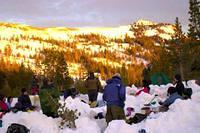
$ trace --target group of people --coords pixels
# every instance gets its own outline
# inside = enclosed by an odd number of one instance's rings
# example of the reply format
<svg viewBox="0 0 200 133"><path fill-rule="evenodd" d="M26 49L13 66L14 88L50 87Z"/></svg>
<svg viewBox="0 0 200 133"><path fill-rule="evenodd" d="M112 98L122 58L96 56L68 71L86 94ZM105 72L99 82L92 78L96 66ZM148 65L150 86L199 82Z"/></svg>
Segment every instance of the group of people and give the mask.
<svg viewBox="0 0 200 133"><path fill-rule="evenodd" d="M125 120L124 106L125 104L124 103L126 99L126 91L124 86L123 86L120 74L115 74L112 78L106 81L107 84L104 89L103 94L103 100L106 101L107 106L106 121L108 123L113 120L123 119ZM145 113L136 113L133 117L128 120L127 119L128 123L137 123L143 120L152 112L156 113L159 112L163 112L168 110L170 105L174 103L176 99L186 99L191 98L192 93L192 89L190 88L185 88L182 82L181 76L178 74L174 76L174 81L175 87L169 87L167 91L169 97L164 101L159 101L160 106L156 108L152 109L148 106L151 106L149 105L140 109ZM139 90L135 95L136 96L140 95L141 92L148 93L150 93L150 88L149 86L151 82L147 80L143 80L143 89Z"/></svg>
<svg viewBox="0 0 200 133"><path fill-rule="evenodd" d="M126 119L124 109L126 97L126 91L125 87L122 82L121 77L122 76L118 73L114 74L111 79L109 79L105 82L107 83L103 90L100 81L97 77L96 78L93 72L90 72L88 77L85 81L85 88L87 88L89 100L89 104L92 108L97 106L97 102L98 92L102 92L103 94L103 101L105 101L107 108L106 116L105 116L107 124L108 123L113 120ZM174 76L174 81L175 87L169 87L167 91L169 95L169 96L165 101L161 101L159 102L160 106L155 110L150 110L150 108L146 107L145 107L140 110L145 110L144 114L137 114L132 118L130 119L129 123L136 123L145 118L152 112L158 112L167 111L170 105L173 104L176 99L179 99L190 98L192 94L192 90L191 89L186 91L182 82L181 76L177 74L177 75ZM12 100L11 96L7 98L7 103L5 100L5 96L0 96L0 113L1 111L0 117L1 119L2 115L11 110L18 110L22 111L33 110L36 108L31 104L31 102L26 88L22 88L21 91L21 96L18 97L18 100L14 107L11 106ZM65 99L69 96L75 96L75 91L73 91L73 87L75 89L74 85L74 81L73 81L69 79L65 79L70 81L71 82L67 81L70 85L64 86L64 88L71 88L69 89L65 89L64 94ZM143 89L142 89L135 93L135 97L141 94L142 92L146 93L150 93L150 89L149 84L150 86L151 82L147 80L143 80ZM39 89L38 80L36 76L33 77L32 86L32 94L35 95L39 93ZM46 80L44 80L43 86L48 88L51 84ZM137 117L141 117L143 119L141 119ZM70 90L71 91L66 91L66 90ZM42 99L41 102L42 104Z"/></svg>
<svg viewBox="0 0 200 133"><path fill-rule="evenodd" d="M6 98L6 96L2 95L0 95L0 117L1 119L3 115L8 112L13 111L11 112L24 111L31 111L36 109L36 107L32 105L28 92L29 91L25 88L22 88L21 90L21 94L18 98L16 103L14 105L12 104L13 100L14 99L10 96ZM40 85L38 77L35 74L32 79L31 86L31 94L34 95L38 95L39 93L40 88L39 84ZM42 86L43 88L48 86L49 88L49 82L46 78L43 80L43 84Z"/></svg>
<svg viewBox="0 0 200 133"><path fill-rule="evenodd" d="M2 95L0 97L0 111L1 113L0 116L1 119L3 115L8 112L13 111L13 112L18 111L25 111L32 110L34 109L34 105L33 107L32 104L26 88L22 88L21 90L21 94L18 98L18 99L17 103L13 106L12 105L13 98L11 97L6 98L6 96Z"/></svg>

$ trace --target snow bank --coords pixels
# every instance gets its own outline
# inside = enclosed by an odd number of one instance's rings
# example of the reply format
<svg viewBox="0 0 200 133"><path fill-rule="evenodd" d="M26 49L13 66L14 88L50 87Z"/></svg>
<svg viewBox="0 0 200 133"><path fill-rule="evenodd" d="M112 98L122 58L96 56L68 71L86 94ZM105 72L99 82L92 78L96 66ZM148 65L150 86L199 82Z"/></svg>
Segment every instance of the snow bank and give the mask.
<svg viewBox="0 0 200 133"><path fill-rule="evenodd" d="M113 120L115 121L111 121L106 129L104 133L134 133L135 131L135 133L139 130L137 130L131 127L133 126L130 125L125 123L125 121L121 120Z"/></svg>
<svg viewBox="0 0 200 133"><path fill-rule="evenodd" d="M113 133L111 132L120 133L128 133L137 132L141 129L145 129L148 133L186 133L190 132L195 133L199 133L200 131L200 125L199 121L200 117L200 86L196 85L194 80L190 81L188 81L187 86L185 83L185 87L189 87L192 88L193 92L192 98L188 100L176 100L175 103L170 106L170 108L167 112L163 113L156 113L158 114L151 113L146 120L138 124L134 124L130 125L125 123L125 121L120 120L116 120L109 123L108 127L106 128L105 133ZM135 112L139 112L139 109L143 106L145 102L150 101L154 94L158 94L161 98L166 98L167 90L168 87L173 86L172 84L168 84L166 85L160 85L162 86L152 85L150 86L151 90L150 95L145 93L141 93L138 97L135 97L131 95L128 95L132 88L127 88L129 89L126 102L125 108L128 107L133 107L135 110ZM158 99L155 99L155 101L159 101L159 97ZM135 90L134 86L132 90Z"/></svg>
<svg viewBox="0 0 200 133"><path fill-rule="evenodd" d="M0 132L6 132L8 126L12 123L16 123L23 124L31 130L31 133L103 133L101 132L110 133L130 133L137 132L141 129L145 129L149 133L186 133L190 132L195 133L200 133L200 122L199 124L200 116L200 86L196 85L194 80L187 82L186 87L192 88L193 92L191 99L187 100L176 100L174 104L172 104L167 112L163 113L158 113L156 114L152 113L148 116L146 120L138 124L134 124L130 125L125 123L125 121L121 120L117 120L110 122L108 127L104 119L93 119L96 114L100 112L106 113L106 108L104 105L103 107L91 108L88 104L88 99L87 95L80 95L74 99L70 97L63 101L61 98L60 102L66 104L65 107L73 110L77 109L82 115L75 121L77 128L73 129L65 128L62 130L58 129L59 123L59 119L55 119L46 116L39 112L19 112L15 114L11 113L6 114L3 118L3 126L0 130ZM126 88L127 92L125 104L125 112L127 107L133 107L136 111L132 113L139 113L141 108L153 98L156 93L158 96L154 101L158 102L158 101L166 98L167 88L173 84L168 84L166 85L160 85L162 86L152 85L150 87L151 89L150 94L142 93L136 97L132 94L139 90L134 86ZM98 101L102 101L102 95L100 92L98 96ZM158 107L158 104L153 105Z"/></svg>
<svg viewBox="0 0 200 133"><path fill-rule="evenodd" d="M0 128L0 132L6 132L6 131L8 127L11 123L18 123L24 125L28 128L30 129L31 133L55 133L59 131L58 127L55 120L53 118L49 117L46 116L38 112L19 112L15 113L9 113L4 116L2 120L3 120L3 126L4 127Z"/></svg>
<svg viewBox="0 0 200 133"><path fill-rule="evenodd" d="M138 124L134 124L130 125L125 123L125 121L119 120L117 120L110 122L106 130L105 129L105 133L130 133L137 132L141 129L145 129L148 133L186 133L190 132L195 133L199 133L200 131L200 125L199 121L200 117L200 106L199 102L192 100L177 100L172 106L171 104L169 111L164 113L153 114L153 113L144 121Z"/></svg>
<svg viewBox="0 0 200 133"><path fill-rule="evenodd" d="M151 116L142 124L144 124L144 128L148 131L146 132L151 132L168 133L166 132L175 133L189 133L187 132L198 133L200 130L200 125L199 121L200 117L200 104L195 101L189 100L176 100L176 102L170 106L170 110L168 112L164 113L160 113L154 118L153 113L151 118Z"/></svg>
<svg viewBox="0 0 200 133"><path fill-rule="evenodd" d="M96 122L86 117L81 117L83 118L78 119L75 121L77 128L76 130L68 129L70 128L66 128L61 132L64 133L101 133L101 130Z"/></svg>
<svg viewBox="0 0 200 133"><path fill-rule="evenodd" d="M76 130L72 130L68 128L66 128L62 131L65 133L91 133L100 133L104 131L107 125L105 119L94 119L94 118L99 112L103 112L105 116L106 111L106 107L105 106L103 107L90 108L90 107L87 103L83 103L88 100L86 99L83 98L87 98L83 95L74 99L73 99L70 97L68 97L64 102L60 101L62 102L60 103L65 103L65 107L72 110L79 110L77 111L81 114L77 120L75 121L77 128ZM102 94L99 94L98 99L98 100L102 100ZM84 101L84 102L80 100L82 100L84 99Z"/></svg>

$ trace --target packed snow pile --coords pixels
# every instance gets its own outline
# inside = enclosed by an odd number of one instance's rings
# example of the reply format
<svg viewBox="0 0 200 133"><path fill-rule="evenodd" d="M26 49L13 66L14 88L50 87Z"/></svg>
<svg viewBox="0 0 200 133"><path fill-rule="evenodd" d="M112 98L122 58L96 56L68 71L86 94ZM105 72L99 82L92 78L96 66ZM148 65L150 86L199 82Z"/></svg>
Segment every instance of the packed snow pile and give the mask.
<svg viewBox="0 0 200 133"><path fill-rule="evenodd" d="M148 133L186 133L190 132L195 133L200 133L200 122L199 124L200 116L200 86L194 83L196 82L192 80L185 84L184 82L186 88L192 88L193 92L191 99L187 100L177 100L170 106L168 111L163 113L152 113L148 116L146 120L142 121L141 123L129 125L123 120L116 120L111 122L107 125L104 119L95 119L94 117L100 112L106 113L106 107L103 103L102 98L102 94L98 94L98 103L102 103L100 107L92 108L88 105L88 99L87 95L80 95L73 99L70 97L64 101L61 97L60 103L65 103L65 107L72 110L76 110L77 109L80 114L79 118L75 120L76 125L76 129L71 129L67 127L63 129L59 129L59 124L60 118L53 119L44 115L40 112L29 112L7 113L3 118L3 126L0 130L0 132L6 132L8 126L12 123L18 123L24 125L30 129L31 133L94 133L130 133L137 132L144 129ZM142 93L136 97L132 95L139 90L134 86L126 88L127 92L126 100L125 105L125 113L127 113L126 110L127 107L131 107L135 109L134 113L139 113L141 108L155 97L154 101L157 102L152 106L158 106L158 101L166 99L167 95L167 88L173 84L168 84L166 85L160 85L162 86L152 85L150 87L151 89L150 94ZM156 98L155 95L159 95Z"/></svg>
<svg viewBox="0 0 200 133"><path fill-rule="evenodd" d="M178 100L173 104L170 107L169 111L164 113L152 114L149 115L147 119L140 123L131 125L127 124L123 121L115 120L117 121L112 121L107 128L105 132L106 133L113 133L113 131L116 133L130 133L137 132L142 129L145 129L147 133L186 133L190 132L195 133L199 133L200 131L200 123L198 122L200 118L200 112L199 114L200 108L200 104L198 101L191 99L193 100Z"/></svg>
<svg viewBox="0 0 200 133"><path fill-rule="evenodd" d="M59 129L56 123L56 122L53 118L49 117L46 116L39 112L18 112L16 113L9 113L4 116L2 120L3 120L3 126L4 127L0 128L0 132L5 133L7 129L10 124L13 123L18 123L24 125L28 128L30 129L31 133L56 133L60 130Z"/></svg>

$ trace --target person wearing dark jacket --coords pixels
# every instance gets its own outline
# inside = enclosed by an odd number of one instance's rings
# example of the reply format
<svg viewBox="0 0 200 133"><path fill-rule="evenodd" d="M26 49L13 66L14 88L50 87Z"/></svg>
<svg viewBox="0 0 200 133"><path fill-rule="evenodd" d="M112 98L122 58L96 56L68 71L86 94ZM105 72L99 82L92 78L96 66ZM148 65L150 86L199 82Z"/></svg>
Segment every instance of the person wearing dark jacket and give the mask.
<svg viewBox="0 0 200 133"><path fill-rule="evenodd" d="M180 96L183 96L184 90L185 89L183 84L182 81L181 76L178 74L177 73L174 77L174 81L176 85L175 87L177 91Z"/></svg>
<svg viewBox="0 0 200 133"><path fill-rule="evenodd" d="M110 79L106 81L107 83L107 84L104 89L103 96L103 100L106 101L107 106L106 121L108 123L113 120L125 119L124 109L123 109L125 104L124 104L126 97L126 93L125 88L122 83L120 74L117 73Z"/></svg>
<svg viewBox="0 0 200 133"><path fill-rule="evenodd" d="M21 90L21 94L22 93L20 97L18 97L18 101L15 107L19 110L24 111L26 111L30 109L32 110L33 108L32 104L27 91L26 88L22 88Z"/></svg>
<svg viewBox="0 0 200 133"><path fill-rule="evenodd" d="M88 92L89 102L92 103L97 101L98 92L102 89L101 83L100 83L99 79L95 77L93 72L90 72L89 75L90 76L86 79L85 84L86 89L87 87Z"/></svg>

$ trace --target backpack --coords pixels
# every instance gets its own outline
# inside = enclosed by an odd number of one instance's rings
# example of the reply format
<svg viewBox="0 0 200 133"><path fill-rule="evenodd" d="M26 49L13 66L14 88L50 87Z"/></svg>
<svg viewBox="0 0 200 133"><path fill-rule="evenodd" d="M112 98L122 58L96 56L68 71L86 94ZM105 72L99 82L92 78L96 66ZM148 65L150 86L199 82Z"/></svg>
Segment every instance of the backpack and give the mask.
<svg viewBox="0 0 200 133"><path fill-rule="evenodd" d="M192 98L191 97L193 92L191 88L185 88L183 93L184 95L184 99Z"/></svg>
<svg viewBox="0 0 200 133"><path fill-rule="evenodd" d="M126 123L130 124L134 123L135 124L139 123L148 117L147 116L146 114L136 113L134 117L132 117L126 121L128 122Z"/></svg>
<svg viewBox="0 0 200 133"><path fill-rule="evenodd" d="M8 128L6 133L29 133L30 131L28 128L23 125L18 124L16 123L12 123Z"/></svg>

